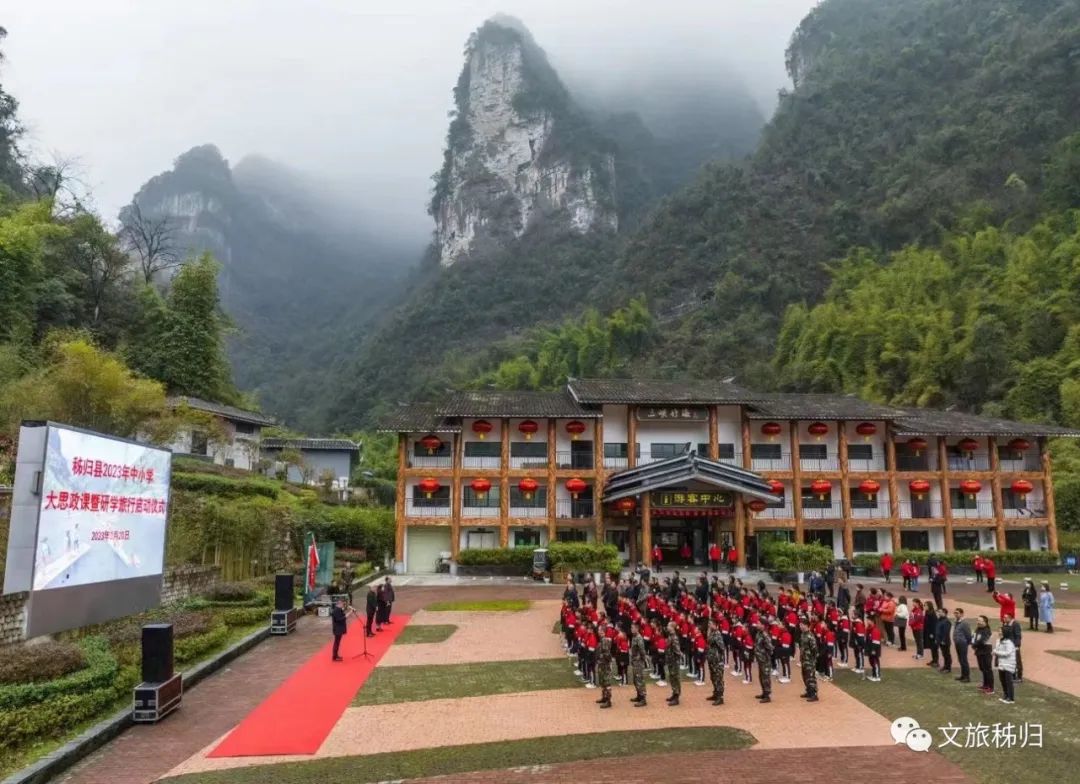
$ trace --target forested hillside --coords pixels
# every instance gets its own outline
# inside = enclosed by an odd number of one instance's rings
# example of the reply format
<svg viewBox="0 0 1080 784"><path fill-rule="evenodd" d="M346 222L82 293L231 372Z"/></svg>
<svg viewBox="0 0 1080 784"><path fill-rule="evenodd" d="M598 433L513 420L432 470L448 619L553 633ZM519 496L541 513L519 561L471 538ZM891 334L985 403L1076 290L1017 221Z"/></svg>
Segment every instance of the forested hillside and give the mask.
<svg viewBox="0 0 1080 784"><path fill-rule="evenodd" d="M466 45L464 67L454 89L455 106L447 135L444 165L436 175L431 211L436 221L436 242L427 261L408 284L402 301L331 374L333 397L323 414L330 427L348 428L374 421L386 404L471 381L471 367L508 336L579 313L611 285L612 266L625 240L664 196L688 182L705 159L742 155L755 143L761 120L740 84L702 74L679 80L674 73L656 73L654 83L671 94L646 95L640 85L603 95L580 84L577 92L569 91L522 23L499 15L481 26ZM463 259L461 235L473 238ZM484 129L484 144L477 143L477 128Z"/></svg>
<svg viewBox="0 0 1080 784"><path fill-rule="evenodd" d="M542 335L529 327L550 327L593 306L605 313L643 296L655 320L652 338L636 358L613 363L611 372L672 377L734 375L750 386L767 387L777 384L772 358L783 313L790 304L819 302L829 285L828 264L860 246L879 256L913 243L934 245L965 225L1001 224L1022 232L1038 219L1048 187L1046 167L1056 146L1080 125L1080 0L1051 3L993 0L978 3L949 0L825 0L795 31L786 57L793 87L784 93L755 153L743 163L712 164L692 183L662 202L640 228L619 242L558 242L528 237L498 259L427 278L354 363L345 363L339 376L343 393L329 417L336 424L365 421L389 401L477 378L506 359L529 355ZM395 367L393 380L381 367L392 357Z"/></svg>
<svg viewBox="0 0 1080 784"><path fill-rule="evenodd" d="M231 167L214 145L202 145L179 155L172 169L148 180L120 217L125 224L155 222L164 227L171 250L180 258L208 251L220 260L221 301L235 328L228 336L228 350L239 386L257 397L266 409L302 427L311 423L307 415L311 400L318 395L326 368L355 340L399 284L400 272L420 247L392 236L378 237L324 185L271 160L248 157Z"/></svg>

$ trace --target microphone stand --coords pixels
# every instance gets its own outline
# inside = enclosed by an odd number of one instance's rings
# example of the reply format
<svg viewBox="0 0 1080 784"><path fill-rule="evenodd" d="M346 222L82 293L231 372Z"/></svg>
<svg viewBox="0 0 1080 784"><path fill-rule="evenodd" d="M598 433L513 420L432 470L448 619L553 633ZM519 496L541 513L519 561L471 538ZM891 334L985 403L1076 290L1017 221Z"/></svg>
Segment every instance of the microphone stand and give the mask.
<svg viewBox="0 0 1080 784"><path fill-rule="evenodd" d="M362 624L362 632L361 636L363 641L363 651L351 657L354 660L362 657L366 659L371 659L372 655L367 651L367 629L365 623L354 608L350 606L350 610L357 620L361 620Z"/></svg>

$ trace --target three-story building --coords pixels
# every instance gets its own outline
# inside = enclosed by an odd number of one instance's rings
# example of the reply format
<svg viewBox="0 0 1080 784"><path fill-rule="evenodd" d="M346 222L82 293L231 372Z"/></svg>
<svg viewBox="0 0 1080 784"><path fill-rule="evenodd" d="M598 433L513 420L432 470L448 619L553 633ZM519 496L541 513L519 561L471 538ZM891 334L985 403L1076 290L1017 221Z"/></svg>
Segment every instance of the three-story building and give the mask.
<svg viewBox="0 0 1080 784"><path fill-rule="evenodd" d="M735 547L740 567L756 564L759 540L768 535L824 544L840 557L900 550L1057 549L1048 437L1080 437L1080 431L949 412L878 405L843 395L755 393L729 383L574 379L560 392L461 392L437 402L400 406L380 429L399 434L395 557L399 571L426 572L464 548L540 546L552 541L612 542L627 562L650 561L654 546L660 546L665 563L703 564L711 542Z"/></svg>

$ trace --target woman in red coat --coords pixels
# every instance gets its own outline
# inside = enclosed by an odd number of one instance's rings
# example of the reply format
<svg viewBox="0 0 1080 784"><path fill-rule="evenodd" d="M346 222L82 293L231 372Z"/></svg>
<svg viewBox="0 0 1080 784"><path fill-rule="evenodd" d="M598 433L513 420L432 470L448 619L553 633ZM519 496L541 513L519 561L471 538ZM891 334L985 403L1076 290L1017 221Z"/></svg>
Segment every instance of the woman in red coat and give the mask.
<svg viewBox="0 0 1080 784"><path fill-rule="evenodd" d="M987 583L987 592L995 593L996 570L996 566L991 558L984 558L982 562L982 567Z"/></svg>
<svg viewBox="0 0 1080 784"><path fill-rule="evenodd" d="M684 541L680 548L680 558L684 561L688 562L691 561L692 555L691 547L688 541Z"/></svg>
<svg viewBox="0 0 1080 784"><path fill-rule="evenodd" d="M715 541L709 546L708 556L711 570L715 573L718 572L721 552L719 546Z"/></svg>
<svg viewBox="0 0 1080 784"><path fill-rule="evenodd" d="M893 556L889 553L885 553L881 556L880 563L880 567L883 575L886 582L891 582L891 572L893 565Z"/></svg>
<svg viewBox="0 0 1080 784"><path fill-rule="evenodd" d="M1000 605L1000 619L1004 624L1006 615L1012 618L1016 618L1016 603L1012 595L1008 593L1000 594L995 591L993 595L994 600ZM990 578L988 573L987 578L989 582L992 582L992 578Z"/></svg>

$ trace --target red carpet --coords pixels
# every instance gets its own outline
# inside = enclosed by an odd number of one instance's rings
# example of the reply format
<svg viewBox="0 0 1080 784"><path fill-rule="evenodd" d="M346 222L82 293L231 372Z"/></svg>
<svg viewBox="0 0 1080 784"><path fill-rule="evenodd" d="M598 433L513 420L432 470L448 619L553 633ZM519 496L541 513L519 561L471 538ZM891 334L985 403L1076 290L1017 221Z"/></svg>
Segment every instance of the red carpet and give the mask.
<svg viewBox="0 0 1080 784"><path fill-rule="evenodd" d="M393 623L367 642L371 659L355 658L363 649L363 624L356 621L350 624L348 633L343 637L340 652L345 662L331 661L332 641L305 663L236 727L208 756L223 757L315 754L380 659L409 621L409 616L392 615Z"/></svg>

